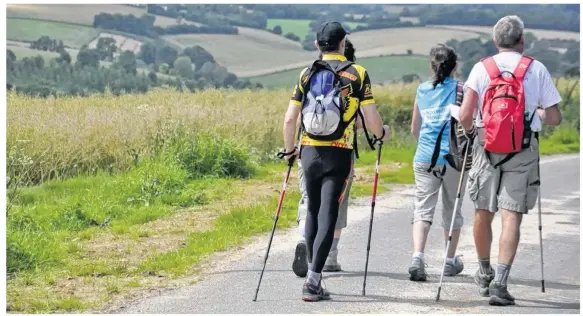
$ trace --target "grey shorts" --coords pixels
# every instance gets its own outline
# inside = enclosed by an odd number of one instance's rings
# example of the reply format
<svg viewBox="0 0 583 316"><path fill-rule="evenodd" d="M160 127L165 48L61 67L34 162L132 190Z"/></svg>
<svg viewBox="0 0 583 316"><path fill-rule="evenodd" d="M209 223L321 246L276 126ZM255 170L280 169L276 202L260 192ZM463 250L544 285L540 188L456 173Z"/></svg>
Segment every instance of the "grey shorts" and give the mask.
<svg viewBox="0 0 583 316"><path fill-rule="evenodd" d="M487 157L481 141L475 141L473 152L473 163L469 175L467 191L476 209L488 210L495 213L500 208L525 214L534 207L537 199L539 183L539 178L537 169L539 154L539 144L533 135L531 139L531 145L529 149L525 149L497 168L492 167L506 157L506 154L490 154L491 162Z"/></svg>
<svg viewBox="0 0 583 316"><path fill-rule="evenodd" d="M354 168L352 168L350 173L344 194L343 199L339 206L338 216L336 224L335 229L342 229L347 227L347 213L349 201L350 190L353 182L354 174ZM307 214L308 198L301 163L298 163L298 179L301 196L298 207L297 221L304 220L306 219ZM353 155L353 159L355 158Z"/></svg>
<svg viewBox="0 0 583 316"><path fill-rule="evenodd" d="M415 193L415 207L412 222L425 221L432 224L436 207L437 206L439 193L441 190L442 212L442 227L449 230L451 223L457 191L459 183L460 172L456 170L448 165L443 176L439 173L428 172L429 164L419 163L414 163L413 166L416 188ZM461 208L458 204L458 211L456 212L453 230L459 230L463 225L463 217L461 213ZM444 165L436 165L434 170L443 170ZM462 197L465 186L462 182ZM468 176L464 176L464 183L466 180Z"/></svg>

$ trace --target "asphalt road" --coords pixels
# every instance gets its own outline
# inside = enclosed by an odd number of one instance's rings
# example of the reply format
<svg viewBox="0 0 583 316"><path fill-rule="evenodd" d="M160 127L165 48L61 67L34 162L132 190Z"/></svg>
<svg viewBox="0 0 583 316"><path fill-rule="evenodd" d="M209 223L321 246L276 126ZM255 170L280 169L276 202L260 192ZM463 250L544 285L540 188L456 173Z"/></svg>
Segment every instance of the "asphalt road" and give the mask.
<svg viewBox="0 0 583 316"><path fill-rule="evenodd" d="M466 221L457 253L464 254L465 269L458 277L445 277L440 302L435 302L444 247L439 209L436 215L436 222L429 235L426 253L429 274L427 283L409 282L407 270L411 258L412 244L410 219L413 207L413 186L398 186L378 199L375 212L366 297L361 296L370 213L370 197L354 200L349 212L349 223L339 244L339 259L345 272L324 274L325 284L332 294L332 300L310 303L301 301L301 288L304 280L295 276L291 270L296 237L296 230L280 231L276 233L257 301L252 301L262 265L269 234L258 237L241 249L217 255L212 266L203 274L202 280L193 286L167 291L160 295L129 303L114 312L121 313L402 313L580 313L580 218L579 155L546 157L542 161L542 189L543 227L546 293L540 293L540 261L537 207L523 219L521 241L509 280L509 290L516 298L516 305L511 307L496 307L488 305L488 299L479 296L472 277L478 267L472 238L473 211L467 196L461 206ZM493 223L494 235L492 262L496 264L500 219L498 215Z"/></svg>

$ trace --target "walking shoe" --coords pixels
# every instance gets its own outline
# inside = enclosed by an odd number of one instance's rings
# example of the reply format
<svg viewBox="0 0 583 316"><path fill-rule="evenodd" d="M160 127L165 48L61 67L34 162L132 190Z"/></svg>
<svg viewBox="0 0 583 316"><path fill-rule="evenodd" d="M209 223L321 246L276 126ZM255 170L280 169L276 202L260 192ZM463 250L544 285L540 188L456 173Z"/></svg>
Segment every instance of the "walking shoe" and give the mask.
<svg viewBox="0 0 583 316"><path fill-rule="evenodd" d="M454 257L454 261L453 263L448 261L446 261L444 272L445 277L446 276L453 276L457 275L462 272L464 268L464 264L460 257L462 257L459 255Z"/></svg>
<svg viewBox="0 0 583 316"><path fill-rule="evenodd" d="M322 300L327 300L331 299L330 294L328 290L322 287L321 283L317 286L315 286L307 282L305 282L302 289L302 298L304 301L315 302Z"/></svg>
<svg viewBox="0 0 583 316"><path fill-rule="evenodd" d="M408 270L408 271L410 275L410 280L413 281L426 281L426 276L425 265L424 261L420 258L418 257L414 257Z"/></svg>
<svg viewBox="0 0 583 316"><path fill-rule="evenodd" d="M296 276L301 277L306 277L308 270L307 247L304 241L300 241L296 246L294 260L292 265L292 269Z"/></svg>
<svg viewBox="0 0 583 316"><path fill-rule="evenodd" d="M489 287L494 278L494 271L491 266L490 269L490 273L484 274L481 273L479 268L476 272L474 279L475 283L479 286L479 294L482 296L487 297L490 295L489 292Z"/></svg>
<svg viewBox="0 0 583 316"><path fill-rule="evenodd" d="M324 272L337 272L342 271L341 265L340 265L335 257L329 255L326 261L325 265L323 269Z"/></svg>
<svg viewBox="0 0 583 316"><path fill-rule="evenodd" d="M503 286L499 283L495 282L491 282L489 286L490 301L489 302L490 305L500 306L515 305L515 298L507 291L507 286Z"/></svg>

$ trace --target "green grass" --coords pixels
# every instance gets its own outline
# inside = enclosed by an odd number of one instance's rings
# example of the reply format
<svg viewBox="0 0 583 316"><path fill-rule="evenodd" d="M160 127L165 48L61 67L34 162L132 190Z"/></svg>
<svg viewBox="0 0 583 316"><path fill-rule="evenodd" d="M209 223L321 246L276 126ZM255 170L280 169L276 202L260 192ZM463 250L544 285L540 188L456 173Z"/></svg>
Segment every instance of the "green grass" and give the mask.
<svg viewBox="0 0 583 316"><path fill-rule="evenodd" d="M42 56L45 60L46 63L51 59L59 57L59 54L55 52L51 52L47 51L37 50L27 47L16 45L7 45L6 48L10 50L16 55L17 59L22 59L26 57L31 57ZM67 49L67 51L71 56L73 63L76 59L78 51L76 50Z"/></svg>
<svg viewBox="0 0 583 316"><path fill-rule="evenodd" d="M308 33L312 32L310 29L309 24L312 20L302 19L268 19L267 28L271 31L277 25L281 26L282 30L282 35L284 35L291 32L297 35L303 40ZM343 22L342 24L347 26L352 29L359 25L366 25L366 23L350 22Z"/></svg>
<svg viewBox="0 0 583 316"><path fill-rule="evenodd" d="M357 63L369 70L369 75L373 84L385 82L389 80L400 80L404 74L417 74L423 79L428 73L428 63L426 57L416 56L391 56L367 58L359 59L357 50ZM264 85L265 88L270 88L293 87L299 75L301 68L249 78L253 82L258 82Z"/></svg>
<svg viewBox="0 0 583 316"><path fill-rule="evenodd" d="M580 144L579 131L575 128L571 126L567 125L565 126L561 126L555 129L555 130L549 137L545 138L541 138L541 143L539 149L540 155L547 155L565 153L576 153L580 152Z"/></svg>
<svg viewBox="0 0 583 316"><path fill-rule="evenodd" d="M36 40L42 36L48 36L54 39L63 41L65 45L70 47L79 48L83 45L88 43L97 36L99 32L95 29L89 26L85 27L80 25L58 22L53 22L28 19L9 18L6 22L7 39L19 41L32 41Z"/></svg>

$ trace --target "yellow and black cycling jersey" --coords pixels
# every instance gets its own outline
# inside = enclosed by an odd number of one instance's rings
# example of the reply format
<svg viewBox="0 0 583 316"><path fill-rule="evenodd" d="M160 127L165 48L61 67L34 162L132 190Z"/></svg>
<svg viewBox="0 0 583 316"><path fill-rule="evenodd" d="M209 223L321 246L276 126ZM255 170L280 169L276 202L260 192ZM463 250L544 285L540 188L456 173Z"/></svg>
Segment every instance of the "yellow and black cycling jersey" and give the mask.
<svg viewBox="0 0 583 316"><path fill-rule="evenodd" d="M349 121L355 114L359 106L364 106L375 103L372 93L370 78L365 68L356 64L352 64L349 68L339 73L341 79L342 93L346 106L346 110L343 118L345 122ZM354 125L356 122L355 118L346 129L342 138L337 140L331 141L314 140L304 133L302 133L301 146L329 146L353 149ZM296 84L291 100L298 106L301 107L304 94L304 90L303 86L307 85L308 73L306 67L301 73ZM333 68L347 60L343 55L337 54L324 54L322 60L328 62Z"/></svg>

